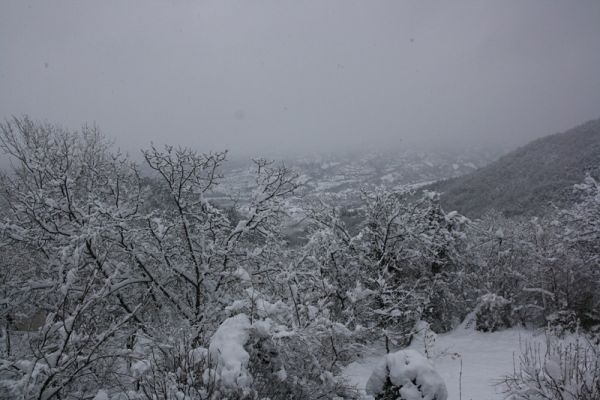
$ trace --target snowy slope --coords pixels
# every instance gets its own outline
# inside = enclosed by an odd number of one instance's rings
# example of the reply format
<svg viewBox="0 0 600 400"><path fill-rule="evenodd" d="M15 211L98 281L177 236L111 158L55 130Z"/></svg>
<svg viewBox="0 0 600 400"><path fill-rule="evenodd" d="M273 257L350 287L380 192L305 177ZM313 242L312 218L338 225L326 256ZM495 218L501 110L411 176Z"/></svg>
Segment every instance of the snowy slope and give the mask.
<svg viewBox="0 0 600 400"><path fill-rule="evenodd" d="M429 189L443 193L440 199L445 210L456 210L470 218L479 218L492 208L508 216L542 216L557 206L561 208L570 206L577 199L573 191L573 185L583 181L588 171L596 178L600 175L600 119L596 119L564 132L541 138L505 155L498 160L482 168L462 176L433 184Z"/></svg>
<svg viewBox="0 0 600 400"><path fill-rule="evenodd" d="M484 333L458 327L454 332L438 336L434 348L436 369L445 381L448 391L448 400L498 400L504 398L501 385L496 385L501 378L513 371L513 358L518 361L520 343L529 340L537 340L543 342L543 336L536 339L531 331L517 328L491 333ZM350 382L365 394L364 387L383 353L366 355L361 361L355 362L347 366L344 371ZM417 340L409 347L424 353L422 340ZM462 396L460 396L459 381L462 358ZM366 400L371 398L365 395Z"/></svg>

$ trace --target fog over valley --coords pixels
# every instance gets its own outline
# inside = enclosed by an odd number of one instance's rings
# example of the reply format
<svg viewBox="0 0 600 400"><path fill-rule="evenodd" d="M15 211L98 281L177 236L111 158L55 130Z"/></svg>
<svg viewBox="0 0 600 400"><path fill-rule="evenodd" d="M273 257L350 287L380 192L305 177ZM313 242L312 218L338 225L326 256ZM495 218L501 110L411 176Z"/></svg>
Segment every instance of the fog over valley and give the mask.
<svg viewBox="0 0 600 400"><path fill-rule="evenodd" d="M568 2L564 1L441 2L279 1L194 1L95 2L91 4L62 0L49 2L4 0L0 12L0 117L26 114L75 129L84 123L96 123L121 147L133 153L152 142L188 145L203 151L228 149L238 153L330 151L422 145L429 146L520 146L534 138L562 131L600 115L600 78L597 72L600 61L600 5L595 1Z"/></svg>

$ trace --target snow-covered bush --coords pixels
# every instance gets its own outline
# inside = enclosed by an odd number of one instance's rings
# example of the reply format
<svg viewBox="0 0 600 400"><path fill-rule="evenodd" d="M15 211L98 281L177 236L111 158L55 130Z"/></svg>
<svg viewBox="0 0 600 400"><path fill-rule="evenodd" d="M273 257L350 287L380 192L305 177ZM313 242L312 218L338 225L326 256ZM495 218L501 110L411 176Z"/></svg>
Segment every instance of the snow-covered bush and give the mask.
<svg viewBox="0 0 600 400"><path fill-rule="evenodd" d="M521 323L538 327L546 326L548 317L555 321L557 314L574 312L582 330L589 330L600 323L600 271L597 266L600 252L600 185L593 177L587 176L582 183L574 186L574 194L580 199L566 210L556 210L541 218L521 219L509 219L494 213L488 214L469 231L469 236L472 240L471 257L478 266L479 278L474 280L476 290L493 293L511 300L515 318ZM574 321L563 315L564 325L571 330Z"/></svg>
<svg viewBox="0 0 600 400"><path fill-rule="evenodd" d="M400 342L408 340L416 320L424 319L431 324L434 330L443 331L449 330L464 316L466 307L454 306L468 303L469 293L463 290L465 272L461 252L467 239L462 229L467 220L455 212L446 214L441 208L438 194L427 192L415 199L412 193L377 191L364 194L365 224L359 235L356 246L359 250L365 276L365 287L372 290L371 307L374 311L370 319L382 332L391 333L385 337Z"/></svg>
<svg viewBox="0 0 600 400"><path fill-rule="evenodd" d="M571 340L565 341L549 337L545 349L535 343L526 343L519 358L514 374L505 378L504 382L507 394L507 400L596 400L600 398L600 347L591 343L583 337L577 337Z"/></svg>
<svg viewBox="0 0 600 400"><path fill-rule="evenodd" d="M562 336L567 333L575 333L578 329L580 325L579 321L575 312L568 310L566 311L558 311L549 315L546 317L547 323L547 329L554 335L558 336Z"/></svg>
<svg viewBox="0 0 600 400"><path fill-rule="evenodd" d="M442 378L435 370L432 362L414 350L404 350L386 355L380 364L376 366L367 383L366 390L367 394L374 396L376 400L447 400L447 388Z"/></svg>
<svg viewBox="0 0 600 400"><path fill-rule="evenodd" d="M514 325L514 321L511 301L503 297L492 293L482 296L479 304L477 307L475 315L475 328L480 331L491 332L508 328Z"/></svg>
<svg viewBox="0 0 600 400"><path fill-rule="evenodd" d="M111 390L111 400L131 399L140 400L151 400L158 399L173 400L182 398L189 399L206 400L222 397L225 389L227 394L231 398L243 397L243 392L230 387L224 388L217 380L215 374L209 374L213 370L214 364L207 348L203 346L194 347L185 340L174 340L174 344L162 345L152 344L152 347L139 354L139 359L130 365L130 374L133 384L126 391L124 386L118 390Z"/></svg>
<svg viewBox="0 0 600 400"><path fill-rule="evenodd" d="M582 183L574 186L574 191L581 199L572 207L561 214L561 222L564 227L561 237L570 256L565 266L565 280L560 282L566 286L564 292L564 309L574 311L583 329L589 329L600 324L600 269L597 262L600 258L600 183L588 174Z"/></svg>
<svg viewBox="0 0 600 400"><path fill-rule="evenodd" d="M273 399L302 398L330 398L334 397L353 398L357 395L339 375L342 364L353 347L351 341L352 333L343 325L332 321L329 317L328 304L323 301L324 293L314 290L298 291L297 287L313 287L311 281L315 276L315 270L305 270L301 264L292 270L279 271L286 278L273 276L273 282L281 286L283 293L270 299L265 293L249 288L246 292L248 299L237 302L227 309L245 312L251 316L250 336L245 348L249 355L248 370L253 377L252 389L263 397ZM277 287L272 287L271 290L277 293Z"/></svg>

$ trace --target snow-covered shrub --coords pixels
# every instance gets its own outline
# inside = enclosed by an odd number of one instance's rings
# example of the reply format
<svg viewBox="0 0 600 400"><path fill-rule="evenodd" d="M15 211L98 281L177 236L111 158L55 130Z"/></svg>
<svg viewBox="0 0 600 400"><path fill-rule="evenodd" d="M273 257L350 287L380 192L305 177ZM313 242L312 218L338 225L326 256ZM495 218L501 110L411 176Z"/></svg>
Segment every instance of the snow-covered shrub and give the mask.
<svg viewBox="0 0 600 400"><path fill-rule="evenodd" d="M270 338L263 337L252 342L248 351L250 355L249 369L254 379L252 387L262 398L277 399L287 399L340 398L349 399L360 398L355 389L346 384L345 380L334 373L339 372L339 367L326 363L330 357L321 355L329 350L322 345L326 338L322 333L309 328L305 330L286 333L279 337L275 335ZM327 345L331 345L327 339Z"/></svg>
<svg viewBox="0 0 600 400"><path fill-rule="evenodd" d="M252 297L252 302L242 308L254 316L250 330L250 337L245 347L250 356L248 369L253 378L252 388L263 398L277 399L300 398L356 398L357 394L339 375L341 365L353 347L350 340L351 332L344 326L329 319L327 310L316 308L320 304L310 305L311 301L315 300L310 292L301 293L296 290L295 285L306 287L302 279L309 279L300 270L296 270L295 282L288 294L294 298L272 303L267 300L266 295L249 289L247 293Z"/></svg>
<svg viewBox="0 0 600 400"><path fill-rule="evenodd" d="M307 336L300 332L292 332L268 318L251 320L246 314L240 313L224 320L211 337L206 347L200 346L192 348L187 344L178 346L168 345L159 350L155 349L142 360L136 363L146 368L135 368L139 390L129 392L131 398L151 399L160 398L171 400L186 398L197 400L238 399L248 399L333 398L357 398L354 389L345 386L343 381L328 371L326 367L319 364L318 355L318 335Z"/></svg>
<svg viewBox="0 0 600 400"><path fill-rule="evenodd" d="M531 343L526 343L518 361L519 365L515 367L515 373L505 378L504 382L508 396L506 400L596 400L600 398L600 347L591 343L582 337L578 337L573 340L567 341L549 337L544 350L539 344Z"/></svg>
<svg viewBox="0 0 600 400"><path fill-rule="evenodd" d="M494 294L487 294L482 296L475 315L476 329L480 331L491 332L508 328L514 325L514 319L512 313L512 305L510 301L501 296Z"/></svg>
<svg viewBox="0 0 600 400"><path fill-rule="evenodd" d="M594 344L599 345L600 345L600 325L595 325L591 327L590 328L587 333L590 339Z"/></svg>
<svg viewBox="0 0 600 400"><path fill-rule="evenodd" d="M376 400L447 400L447 388L442 378L435 370L432 362L414 350L403 350L395 353L387 354L379 365L377 365L367 383L366 390L367 394L374 396Z"/></svg>
<svg viewBox="0 0 600 400"><path fill-rule="evenodd" d="M578 329L580 324L576 314L574 311L566 310L564 311L558 311L549 315L546 317L547 323L547 329L553 334L557 336L562 336L566 333L575 333Z"/></svg>
<svg viewBox="0 0 600 400"><path fill-rule="evenodd" d="M249 288L246 292L249 298L231 305L227 310L246 313L252 317L244 350L248 353L248 361L244 370L253 378L250 388L262 398L278 399L299 398L330 398L334 397L353 398L357 396L356 392L347 386L344 380L339 376L340 368L347 352L354 346L349 341L350 331L342 325L334 323L326 317L327 312L309 304L312 299L310 292L304 293L297 292L294 287L296 284L307 285L301 281L303 273L296 269L295 282L288 294L294 298L274 302L264 293ZM273 281L285 282L274 276Z"/></svg>
<svg viewBox="0 0 600 400"><path fill-rule="evenodd" d="M243 392L234 388L226 388L226 393L216 379L215 375L211 374L213 363L207 348L201 346L192 348L186 343L180 343L179 346L172 346L153 348L145 359L140 360L132 364L134 383L134 388L124 393L120 391L114 391L111 400L131 399L140 400L147 400L162 399L169 400L190 399L205 400L223 397L225 392L231 399L243 397Z"/></svg>
<svg viewBox="0 0 600 400"><path fill-rule="evenodd" d="M463 274L457 275L443 273L439 278L432 281L430 293L424 306L421 318L429 323L432 330L437 333L443 333L448 332L458 326L473 306L476 296L472 291L466 290L467 280L468 277ZM460 291L456 288L464 288Z"/></svg>
<svg viewBox="0 0 600 400"><path fill-rule="evenodd" d="M372 291L371 302L371 323L381 332L392 333L385 338L400 342L408 340L416 321L423 319L434 326L434 330L445 331L451 329L465 314L464 307L456 306L464 303L464 266L461 254L466 238L462 227L468 220L455 212L445 214L439 203L439 195L426 191L420 199L412 193L377 191L364 194L365 224L355 242L364 265L362 269L366 287Z"/></svg>
<svg viewBox="0 0 600 400"><path fill-rule="evenodd" d="M600 184L589 175L581 185L575 185L574 190L581 200L566 210L558 210L542 218L520 219L509 219L497 214L491 213L478 222L468 234L473 240L471 257L479 267L479 279L474 280L476 289L494 293L511 300L515 318L524 324L537 327L546 326L548 317L554 318L554 313L569 310L574 312L584 331L600 323L600 295L598 261L600 247Z"/></svg>

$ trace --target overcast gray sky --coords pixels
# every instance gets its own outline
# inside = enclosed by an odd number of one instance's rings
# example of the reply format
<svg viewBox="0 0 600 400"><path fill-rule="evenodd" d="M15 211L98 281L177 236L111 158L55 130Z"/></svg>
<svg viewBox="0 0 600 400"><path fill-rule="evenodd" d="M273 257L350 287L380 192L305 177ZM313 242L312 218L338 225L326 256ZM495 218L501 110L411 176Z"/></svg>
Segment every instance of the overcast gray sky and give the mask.
<svg viewBox="0 0 600 400"><path fill-rule="evenodd" d="M85 122L95 122L122 147L130 151L151 142L190 145L203 150L230 148L235 151L311 150L355 147L380 143L386 146L399 143L496 143L519 144L539 136L561 131L600 115L600 1L503 0L493 1L361 1L345 0L281 1L54 1L0 0L0 118L24 114L75 129Z"/></svg>

